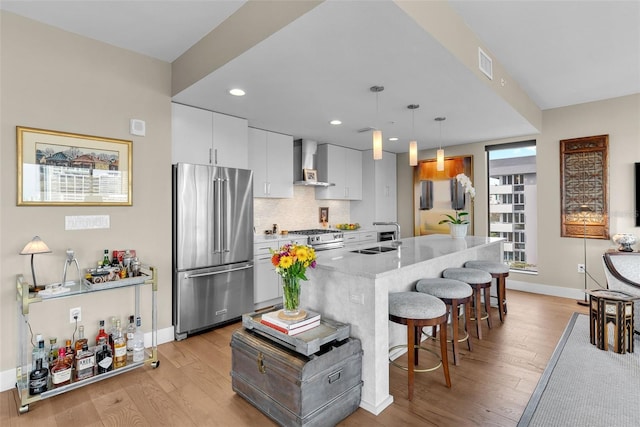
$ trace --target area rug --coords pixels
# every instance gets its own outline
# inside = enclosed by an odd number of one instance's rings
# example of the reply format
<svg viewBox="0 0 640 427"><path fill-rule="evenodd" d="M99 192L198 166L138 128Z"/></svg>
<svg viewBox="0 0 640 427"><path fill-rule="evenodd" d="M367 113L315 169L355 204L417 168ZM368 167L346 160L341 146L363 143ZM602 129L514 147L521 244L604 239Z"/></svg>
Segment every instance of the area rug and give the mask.
<svg viewBox="0 0 640 427"><path fill-rule="evenodd" d="M532 426L595 426L636 427L640 425L640 337L635 334L634 353L617 354L613 352L613 340L610 333L609 351L600 350L594 345L590 344L589 317L574 312L549 362L542 375L518 424L519 427Z"/></svg>

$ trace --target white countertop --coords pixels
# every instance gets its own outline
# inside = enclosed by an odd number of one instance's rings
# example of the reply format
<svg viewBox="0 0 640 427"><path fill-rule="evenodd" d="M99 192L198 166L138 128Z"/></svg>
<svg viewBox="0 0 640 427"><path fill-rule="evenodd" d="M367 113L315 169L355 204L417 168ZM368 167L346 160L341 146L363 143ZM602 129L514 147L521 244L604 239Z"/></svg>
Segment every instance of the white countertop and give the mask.
<svg viewBox="0 0 640 427"><path fill-rule="evenodd" d="M371 243L348 248L317 252L317 268L336 271L348 274L375 278L381 275L392 273L396 270L448 254L482 246L501 241L502 238L470 236L454 239L450 235L436 234L402 239L398 250L375 254L367 254L353 253L352 250L361 249L378 245L390 247L392 242L379 242L375 245Z"/></svg>

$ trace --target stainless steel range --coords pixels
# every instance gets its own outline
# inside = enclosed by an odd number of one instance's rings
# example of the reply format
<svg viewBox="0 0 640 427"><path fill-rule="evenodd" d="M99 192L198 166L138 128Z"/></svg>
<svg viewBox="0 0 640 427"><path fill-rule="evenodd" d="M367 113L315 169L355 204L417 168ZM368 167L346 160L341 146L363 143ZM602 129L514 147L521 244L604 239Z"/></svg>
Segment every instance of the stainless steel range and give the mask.
<svg viewBox="0 0 640 427"><path fill-rule="evenodd" d="M343 233L338 230L314 229L307 230L289 231L289 233L296 234L306 235L308 239L308 243L307 244L314 248L316 251L320 251L340 248L344 247Z"/></svg>

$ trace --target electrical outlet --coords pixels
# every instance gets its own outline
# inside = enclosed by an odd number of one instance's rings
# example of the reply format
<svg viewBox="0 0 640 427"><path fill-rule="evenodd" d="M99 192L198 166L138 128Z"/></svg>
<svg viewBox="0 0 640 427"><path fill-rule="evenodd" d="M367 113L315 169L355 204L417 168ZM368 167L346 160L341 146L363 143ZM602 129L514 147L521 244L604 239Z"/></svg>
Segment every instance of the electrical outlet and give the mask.
<svg viewBox="0 0 640 427"><path fill-rule="evenodd" d="M69 311L70 323L80 322L81 320L81 307L77 307L75 308L71 308Z"/></svg>
<svg viewBox="0 0 640 427"><path fill-rule="evenodd" d="M577 271L580 273L585 273L585 264L578 264L577 267Z"/></svg>

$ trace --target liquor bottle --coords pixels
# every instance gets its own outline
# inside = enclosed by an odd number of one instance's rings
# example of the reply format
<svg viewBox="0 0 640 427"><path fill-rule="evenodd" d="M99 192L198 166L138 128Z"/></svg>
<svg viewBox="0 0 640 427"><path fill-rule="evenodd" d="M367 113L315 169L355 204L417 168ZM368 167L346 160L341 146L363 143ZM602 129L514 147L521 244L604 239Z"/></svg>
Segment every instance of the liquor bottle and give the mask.
<svg viewBox="0 0 640 427"><path fill-rule="evenodd" d="M108 334L105 332L104 327L104 320L100 320L100 327L99 332L96 337L96 345L99 345L100 338L104 338L106 343L107 341L108 343Z"/></svg>
<svg viewBox="0 0 640 427"><path fill-rule="evenodd" d="M68 362L72 365L72 368L74 366L75 352L74 348L72 346L72 341L68 338L65 342L65 358L66 356Z"/></svg>
<svg viewBox="0 0 640 427"><path fill-rule="evenodd" d="M112 354L109 346L103 338L101 345L98 346L99 350L97 350L96 355L97 373L102 374L111 371L113 368L113 363Z"/></svg>
<svg viewBox="0 0 640 427"><path fill-rule="evenodd" d="M82 347L81 350L76 353L75 370L75 380L81 380L95 376L96 356L93 352L89 350L87 342L85 342Z"/></svg>
<svg viewBox="0 0 640 427"><path fill-rule="evenodd" d="M136 319L136 331L134 335L133 352L133 362L143 362L145 357L144 335L141 329L141 318L138 316Z"/></svg>
<svg viewBox="0 0 640 427"><path fill-rule="evenodd" d="M36 370L36 363L38 359L47 359L46 352L44 346L44 340L41 334L36 334L36 345L32 351L32 371Z"/></svg>
<svg viewBox="0 0 640 427"><path fill-rule="evenodd" d="M126 341L121 327L120 320L116 320L116 331L113 336L114 344L114 369L120 368L126 366L126 358L127 354L126 345Z"/></svg>
<svg viewBox="0 0 640 427"><path fill-rule="evenodd" d="M126 330L126 357L127 363L133 362L133 352L134 338L136 330L135 320L134 319L134 315L129 315L129 323Z"/></svg>
<svg viewBox="0 0 640 427"><path fill-rule="evenodd" d="M50 339L50 344L48 356L48 366L49 368L54 366L57 360L58 356L58 350L59 348L57 343L57 339L58 338L54 337Z"/></svg>
<svg viewBox="0 0 640 427"><path fill-rule="evenodd" d="M52 385L54 388L69 384L71 380L72 366L68 361L66 357L65 348L59 348L58 359L55 365L51 369L51 377Z"/></svg>
<svg viewBox="0 0 640 427"><path fill-rule="evenodd" d="M78 352L82 350L84 344L88 344L88 340L84 336L84 326L80 325L78 329L78 338L75 343L74 348L75 346L76 356Z"/></svg>
<svg viewBox="0 0 640 427"><path fill-rule="evenodd" d="M111 321L111 326L107 332L108 336L108 344L110 345L112 353L115 357L114 339L114 335L116 332L116 325L118 321L120 320L116 318L118 317L112 316Z"/></svg>
<svg viewBox="0 0 640 427"><path fill-rule="evenodd" d="M111 266L114 267L119 267L120 263L120 262L117 249L116 251L115 249L112 254L112 259Z"/></svg>
<svg viewBox="0 0 640 427"><path fill-rule="evenodd" d="M105 267L105 268L110 266L111 265L111 261L109 258L109 253L108 249L105 249L102 263L102 266Z"/></svg>
<svg viewBox="0 0 640 427"><path fill-rule="evenodd" d="M48 376L49 372L47 368L43 367L43 358L36 359L36 368L30 373L29 384L29 394L33 396L41 393L47 390L48 380Z"/></svg>

